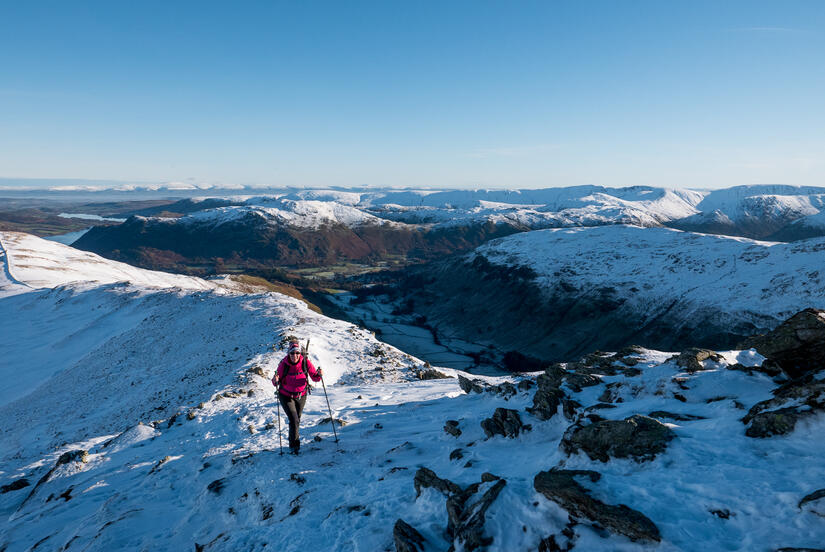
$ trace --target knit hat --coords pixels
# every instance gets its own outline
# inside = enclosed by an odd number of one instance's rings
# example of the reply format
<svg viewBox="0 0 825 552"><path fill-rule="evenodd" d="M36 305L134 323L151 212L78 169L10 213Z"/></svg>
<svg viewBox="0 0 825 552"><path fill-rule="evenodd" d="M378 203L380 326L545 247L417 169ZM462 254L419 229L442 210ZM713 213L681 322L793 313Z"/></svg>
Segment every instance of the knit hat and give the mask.
<svg viewBox="0 0 825 552"><path fill-rule="evenodd" d="M294 352L301 353L301 346L299 342L295 341L290 343L288 349L288 353L291 353L290 354Z"/></svg>

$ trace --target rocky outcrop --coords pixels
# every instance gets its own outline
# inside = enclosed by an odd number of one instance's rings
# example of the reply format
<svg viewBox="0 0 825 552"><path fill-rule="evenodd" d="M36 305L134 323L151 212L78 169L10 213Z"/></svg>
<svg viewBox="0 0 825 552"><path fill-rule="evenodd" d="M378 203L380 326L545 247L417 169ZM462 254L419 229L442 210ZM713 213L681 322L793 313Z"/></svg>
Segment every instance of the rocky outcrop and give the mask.
<svg viewBox="0 0 825 552"><path fill-rule="evenodd" d="M534 396L532 408L528 406L527 411L541 420L548 420L554 416L557 411L558 407L566 397L565 393L559 388L565 375L565 372L558 363L547 368L544 373L539 375L536 380L538 387Z"/></svg>
<svg viewBox="0 0 825 552"><path fill-rule="evenodd" d="M421 369L414 372L416 378L420 380L450 379L453 376L449 376L435 369L430 368L428 369Z"/></svg>
<svg viewBox="0 0 825 552"><path fill-rule="evenodd" d="M705 370L703 362L709 360L716 362L720 362L725 359L714 351L706 349L695 348L691 348L682 352L677 356L673 358L678 366L682 367L687 372L692 373Z"/></svg>
<svg viewBox="0 0 825 552"><path fill-rule="evenodd" d="M806 503L817 501L825 497L825 489L820 489L807 495L803 499L802 498L797 506L801 509Z"/></svg>
<svg viewBox="0 0 825 552"><path fill-rule="evenodd" d="M414 528L402 519L398 519L393 528L393 537L396 549L396 552L423 552L426 539Z"/></svg>
<svg viewBox="0 0 825 552"><path fill-rule="evenodd" d="M523 429L529 429L522 422L518 411L510 409L501 408L497 408L491 418L486 419L481 422L481 426L488 438L499 435L509 438L516 438Z"/></svg>
<svg viewBox="0 0 825 552"><path fill-rule="evenodd" d="M29 486L30 482L25 478L20 478L7 485L0 486L0 494L3 494L21 489Z"/></svg>
<svg viewBox="0 0 825 552"><path fill-rule="evenodd" d="M747 426L746 435L755 438L764 438L791 433L794 429L798 420L811 416L819 412L825 411L825 381L815 380L810 377L794 380L774 391L774 398L762 401L753 406L742 420Z"/></svg>
<svg viewBox="0 0 825 552"><path fill-rule="evenodd" d="M529 389L529 387L520 385L518 388L510 382L506 381L497 385L491 385L478 378L471 379L458 375L459 385L462 390L466 393L492 393L497 395L501 395L508 398L517 393L519 389L527 390L525 387Z"/></svg>
<svg viewBox="0 0 825 552"><path fill-rule="evenodd" d="M590 471L564 470L553 469L538 473L534 479L534 489L569 512L571 516L588 520L612 532L624 535L634 541L660 542L661 538L657 526L643 514L624 505L612 505L606 504L590 496L589 491L576 481L574 477L587 476L594 482L599 480L601 476L598 472Z"/></svg>
<svg viewBox="0 0 825 552"><path fill-rule="evenodd" d="M40 487L48 481L54 473L56 471L62 466L77 462L84 463L88 462L88 458L89 454L86 450L78 449L74 450L68 451L60 455L54 466L40 479L23 502L21 506L31 499Z"/></svg>
<svg viewBox="0 0 825 552"><path fill-rule="evenodd" d="M754 348L769 360L775 363L792 379L799 378L811 372L825 368L825 311L808 308L796 314L784 322L772 331L764 335L753 337L745 342L745 348Z"/></svg>
<svg viewBox="0 0 825 552"><path fill-rule="evenodd" d="M414 481L416 497L420 496L421 488L435 488L447 497L446 507L447 513L447 533L452 540L451 551L456 550L456 545L467 552L491 544L493 539L484 535L485 514L506 484L505 480L488 473L482 474L481 481L464 488L448 480L440 478L430 469L422 467L415 474ZM490 484L479 498L477 494L486 484Z"/></svg>
<svg viewBox="0 0 825 552"><path fill-rule="evenodd" d="M462 492L462 488L458 485L449 480L440 478L431 470L425 467L421 467L416 473L414 477L414 485L416 492L416 497L420 496L422 488L433 488L441 492L447 496Z"/></svg>
<svg viewBox="0 0 825 552"><path fill-rule="evenodd" d="M462 494L451 496L447 501L448 523L448 532L454 539L453 545L449 550L455 550L455 544L460 545L462 550L471 551L492 543L492 537L485 537L483 532L486 519L486 512L506 485L506 481L493 476L495 481L483 494L479 499L474 498L481 485L475 484Z"/></svg>
<svg viewBox="0 0 825 552"><path fill-rule="evenodd" d="M611 458L631 458L637 461L646 461L654 459L656 455L664 451L669 441L675 438L675 433L665 425L650 417L639 415L635 415L623 420L601 420L585 426L575 425L568 429L561 442L562 449L568 454L584 452L593 460L607 462Z"/></svg>

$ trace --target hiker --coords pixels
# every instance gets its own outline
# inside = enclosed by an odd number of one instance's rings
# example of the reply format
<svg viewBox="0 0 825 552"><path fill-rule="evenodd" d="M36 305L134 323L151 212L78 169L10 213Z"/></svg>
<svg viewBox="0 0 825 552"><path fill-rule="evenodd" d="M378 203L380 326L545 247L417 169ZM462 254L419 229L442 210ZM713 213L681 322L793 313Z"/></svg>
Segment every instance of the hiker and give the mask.
<svg viewBox="0 0 825 552"><path fill-rule="evenodd" d="M300 418L307 398L307 375L317 382L321 380L322 372L320 368L316 369L309 359L303 353L300 343L295 340L289 343L287 356L282 359L272 379L272 383L278 390L278 398L286 413L289 420L289 446L293 454L298 454L300 448L299 431Z"/></svg>

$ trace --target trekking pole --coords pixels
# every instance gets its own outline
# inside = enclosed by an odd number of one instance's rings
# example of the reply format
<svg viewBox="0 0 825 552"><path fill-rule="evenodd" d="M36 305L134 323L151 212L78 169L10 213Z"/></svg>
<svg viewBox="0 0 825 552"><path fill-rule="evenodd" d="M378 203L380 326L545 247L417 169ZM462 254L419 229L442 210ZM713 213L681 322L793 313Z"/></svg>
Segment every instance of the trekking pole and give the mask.
<svg viewBox="0 0 825 552"><path fill-rule="evenodd" d="M279 455L283 455L282 443L281 426L280 398L279 397L280 379L279 384L277 388L275 393L276 397L276 401L278 405L278 425L279 447Z"/></svg>
<svg viewBox="0 0 825 552"><path fill-rule="evenodd" d="M331 408L327 394L324 380L322 375L321 379L324 392L326 401L328 406L328 411L329 409L331 423L335 439L336 444L339 444L335 427L335 420L332 414Z"/></svg>

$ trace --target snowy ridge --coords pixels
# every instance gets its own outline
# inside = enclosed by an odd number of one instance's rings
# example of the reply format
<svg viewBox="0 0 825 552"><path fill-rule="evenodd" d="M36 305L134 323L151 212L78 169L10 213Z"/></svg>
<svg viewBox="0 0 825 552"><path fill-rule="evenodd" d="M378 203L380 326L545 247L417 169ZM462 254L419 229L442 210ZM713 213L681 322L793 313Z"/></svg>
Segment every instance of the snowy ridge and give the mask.
<svg viewBox="0 0 825 552"><path fill-rule="evenodd" d="M210 224L216 227L233 221L250 217L259 217L263 222L282 224L307 229L319 228L324 225L338 224L350 227L370 224L379 225L389 223L382 219L345 204L335 202L294 200L278 198L256 197L245 200L248 206L232 206L204 210L183 217L176 221L185 224Z"/></svg>
<svg viewBox="0 0 825 552"><path fill-rule="evenodd" d="M0 243L5 251L4 268L5 280L0 280L0 296L21 292L28 288L52 288L73 283L87 282L97 284L107 284L122 282L161 288L176 288L198 290L215 290L227 288L225 283L211 282L198 278L136 268L130 265L103 258L95 254L75 249L60 243L17 232L0 232Z"/></svg>
<svg viewBox="0 0 825 552"><path fill-rule="evenodd" d="M467 489L487 471L507 480L482 522L488 551L536 550L551 534L559 545L574 544L576 550L675 551L702 549L772 550L785 546L814 547L825 539L821 501L799 506L800 500L825 480L823 417L810 416L785 437L754 439L744 435L743 410L770 397L777 384L763 373L747 373L763 359L752 351L728 351L688 373L665 353L639 349L616 364L615 375L597 375L594 386L562 389L584 412L615 420L656 411L683 414L687 421L667 421L675 437L655 459L640 463L629 459L593 460L583 453L566 454L558 444L572 423L560 409L547 421L527 413L536 387L505 393L463 394L456 379L419 381L413 376L421 362L379 342L365 330L312 313L302 302L276 294L243 295L134 285L86 284L34 290L0 298L0 377L9 382L24 373L36 375L29 388L6 386L0 408L0 548L10 552L29 550L210 550L394 550L393 525L401 518L421 532L428 550L447 550L445 496L426 485L417 497L413 476L423 466ZM311 338L311 359L323 368L334 417L344 420L335 445L321 388L308 399L302 423L302 455L279 456L278 411L268 379L284 352L280 340L290 334ZM662 542L634 541L583 520L570 528L570 513L534 490L534 476L552 468L599 471L600 481L580 480L598 500L635 509L656 524ZM512 409L533 427L512 438L485 435L480 423L498 408ZM488 384L534 379L536 374L511 378L478 378ZM443 431L446 420L455 420L462 433L456 437Z"/></svg>
<svg viewBox="0 0 825 552"><path fill-rule="evenodd" d="M822 284L825 275L818 270L825 247L825 239L819 238L795 244L763 242L741 238L697 234L667 229L621 226L604 228L550 229L518 234L490 242L475 251L497 264L526 266L536 271L541 285L550 288L563 279L576 287L613 287L619 290L618 295L638 304L660 301L667 303L678 298L699 308L704 305L738 313L751 313L783 319L804 308L825 308L825 288Z"/></svg>

